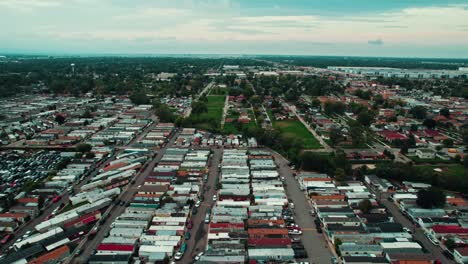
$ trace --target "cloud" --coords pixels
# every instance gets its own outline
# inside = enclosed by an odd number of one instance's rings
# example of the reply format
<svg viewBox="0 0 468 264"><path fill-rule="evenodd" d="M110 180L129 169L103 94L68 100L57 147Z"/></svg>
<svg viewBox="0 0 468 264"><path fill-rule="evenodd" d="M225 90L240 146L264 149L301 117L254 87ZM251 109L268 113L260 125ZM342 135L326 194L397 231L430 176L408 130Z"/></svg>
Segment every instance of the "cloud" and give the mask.
<svg viewBox="0 0 468 264"><path fill-rule="evenodd" d="M0 3L0 7L2 6L11 9L16 10L22 12L30 12L34 11L35 8L44 8L57 7L62 5L63 4L59 1L53 0L1 0Z"/></svg>
<svg viewBox="0 0 468 264"><path fill-rule="evenodd" d="M371 45L383 45L384 43L382 39L378 38L379 39L372 40L368 40L368 44Z"/></svg>

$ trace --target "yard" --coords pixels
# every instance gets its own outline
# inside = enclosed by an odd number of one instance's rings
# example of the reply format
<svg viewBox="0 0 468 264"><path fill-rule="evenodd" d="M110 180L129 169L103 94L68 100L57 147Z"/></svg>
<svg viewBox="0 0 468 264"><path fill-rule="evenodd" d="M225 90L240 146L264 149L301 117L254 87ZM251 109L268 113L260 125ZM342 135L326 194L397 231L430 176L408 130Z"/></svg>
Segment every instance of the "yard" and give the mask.
<svg viewBox="0 0 468 264"><path fill-rule="evenodd" d="M468 182L468 178L466 176L466 169L463 165L459 164L439 164L437 165L415 165L419 168L432 169L430 170L438 169L435 171L435 175L438 175L437 184L439 187L444 188L450 190L457 190L462 192L467 193Z"/></svg>
<svg viewBox="0 0 468 264"><path fill-rule="evenodd" d="M230 122L225 122L222 132L225 134L241 134L244 128L254 127L257 126L256 121L255 123L255 118L254 114L252 110L248 109L247 111L250 119L250 122L246 124L238 124L237 121L240 115L238 112L229 110L228 113L226 117L226 119L231 119L234 121Z"/></svg>
<svg viewBox="0 0 468 264"><path fill-rule="evenodd" d="M221 119L223 114L223 110L225 101L225 96L220 96L208 95L207 98L207 112L199 114L194 114L192 113L191 117L193 124L198 128L210 130L215 130L220 128Z"/></svg>
<svg viewBox="0 0 468 264"><path fill-rule="evenodd" d="M273 126L279 130L282 134L303 140L304 145L304 149L318 149L322 147L319 142L307 129L299 120L286 120L284 121L273 121Z"/></svg>

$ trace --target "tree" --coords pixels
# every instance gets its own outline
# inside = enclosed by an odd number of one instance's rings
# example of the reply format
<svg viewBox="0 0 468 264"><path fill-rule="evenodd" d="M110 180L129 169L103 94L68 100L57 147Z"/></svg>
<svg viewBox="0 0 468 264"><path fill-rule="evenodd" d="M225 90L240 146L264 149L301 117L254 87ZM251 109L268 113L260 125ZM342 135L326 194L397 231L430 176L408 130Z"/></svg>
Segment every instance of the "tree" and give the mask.
<svg viewBox="0 0 468 264"><path fill-rule="evenodd" d="M444 192L440 190L433 187L430 188L426 190L425 189L421 190L417 193L417 198L416 202L418 206L428 209L433 208L439 208L444 206L446 202L446 196Z"/></svg>
<svg viewBox="0 0 468 264"><path fill-rule="evenodd" d="M416 140L414 135L412 134L410 134L408 138L408 141L407 142L409 147L413 147L416 146Z"/></svg>
<svg viewBox="0 0 468 264"><path fill-rule="evenodd" d="M365 135L363 129L357 126L352 126L350 129L350 133L352 141L353 146L357 147L365 143L366 141Z"/></svg>
<svg viewBox="0 0 468 264"><path fill-rule="evenodd" d="M207 104L203 102L199 101L197 102L193 102L192 105L192 113L197 114L203 113L208 111Z"/></svg>
<svg viewBox="0 0 468 264"><path fill-rule="evenodd" d="M421 106L416 106L411 109L410 109L409 113L414 117L421 120L425 118L427 114L427 111L425 107Z"/></svg>
<svg viewBox="0 0 468 264"><path fill-rule="evenodd" d="M93 159L95 156L96 155L92 152L87 152L85 156L87 159Z"/></svg>
<svg viewBox="0 0 468 264"><path fill-rule="evenodd" d="M449 251L453 251L454 247L455 249L457 245L456 244L454 239L450 237L451 238L446 239L445 244L445 245Z"/></svg>
<svg viewBox="0 0 468 264"><path fill-rule="evenodd" d="M450 114L450 112L448 108L443 108L441 109L440 109L439 113L444 116L448 118L449 118Z"/></svg>
<svg viewBox="0 0 468 264"><path fill-rule="evenodd" d="M163 104L162 104L157 108L155 109L155 113L158 117L161 122L174 122L176 118L176 117L172 111L171 111L167 105Z"/></svg>
<svg viewBox="0 0 468 264"><path fill-rule="evenodd" d="M423 121L423 125L430 129L434 129L436 127L437 123L435 120L431 119L426 119Z"/></svg>
<svg viewBox="0 0 468 264"><path fill-rule="evenodd" d="M373 123L374 119L374 115L368 111L361 111L358 115L357 117L357 121L362 125L366 127L368 127Z"/></svg>
<svg viewBox="0 0 468 264"><path fill-rule="evenodd" d="M133 92L129 97L133 104L138 105L144 104L148 104L150 101L146 94L144 90L140 89L138 89L134 91Z"/></svg>
<svg viewBox="0 0 468 264"><path fill-rule="evenodd" d="M338 145L342 140L343 139L342 134L340 130L336 128L332 128L329 135L331 143L334 146Z"/></svg>
<svg viewBox="0 0 468 264"><path fill-rule="evenodd" d="M301 164L302 169L308 171L316 171L324 173L330 173L330 174L334 172L335 168L334 164L331 161L330 157L326 155L323 155L312 152L304 152L300 155L299 159ZM271 132L266 134L271 135Z"/></svg>
<svg viewBox="0 0 468 264"><path fill-rule="evenodd" d="M339 182L340 182L344 181L346 176L345 173L344 169L340 168L337 168L335 171L335 180Z"/></svg>
<svg viewBox="0 0 468 264"><path fill-rule="evenodd" d="M370 200L369 199L365 199L361 201L360 201L358 205L360 210L365 214L369 213L372 208L372 204Z"/></svg>
<svg viewBox="0 0 468 264"><path fill-rule="evenodd" d="M465 168L468 168L468 157L464 157L463 162Z"/></svg>
<svg viewBox="0 0 468 264"><path fill-rule="evenodd" d="M75 149L79 152L82 153L90 152L92 148L92 146L88 144L82 143L80 144L78 144Z"/></svg>
<svg viewBox="0 0 468 264"><path fill-rule="evenodd" d="M344 103L340 102L326 102L324 106L324 109L325 113L329 115L334 114L340 114L340 115L344 113L346 109L346 105Z"/></svg>
<svg viewBox="0 0 468 264"><path fill-rule="evenodd" d="M59 114L55 116L55 121L60 125L62 125L65 121L65 117L63 115Z"/></svg>
<svg viewBox="0 0 468 264"><path fill-rule="evenodd" d="M452 139L448 138L443 140L443 145L447 148L452 147L454 143L454 141Z"/></svg>

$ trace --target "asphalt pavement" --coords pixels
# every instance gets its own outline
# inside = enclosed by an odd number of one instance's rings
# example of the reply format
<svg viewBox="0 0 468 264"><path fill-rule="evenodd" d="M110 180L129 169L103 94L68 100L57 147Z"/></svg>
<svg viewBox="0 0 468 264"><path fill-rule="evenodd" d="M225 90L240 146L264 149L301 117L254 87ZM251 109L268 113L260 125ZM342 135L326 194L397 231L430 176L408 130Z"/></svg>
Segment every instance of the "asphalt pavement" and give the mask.
<svg viewBox="0 0 468 264"><path fill-rule="evenodd" d="M292 171L288 165L289 162L280 155L273 152L276 163L279 167L278 171L282 177L285 177L286 191L288 198L291 199L294 204L294 220L302 229L303 233L301 239L308 255L307 261L316 264L327 264L331 263L331 257L333 256L325 239L322 233L317 232L314 221L316 219L311 214L312 208L306 198L304 192L300 190L298 182L293 176Z"/></svg>
<svg viewBox="0 0 468 264"><path fill-rule="evenodd" d="M418 241L427 249L434 259L440 260L443 264L450 263L456 263L455 262L447 258L442 254L442 250L439 246L435 246L425 235L423 229L414 225L409 219L402 214L395 204L387 199L389 197L389 193L385 192L379 192L372 188L368 188L374 193L375 193L380 203L384 205L387 209L389 213L391 213L393 217L395 222L399 223L403 226L413 231L413 235L414 239Z"/></svg>
<svg viewBox="0 0 468 264"><path fill-rule="evenodd" d="M208 181L203 186L204 190L204 197L203 201L200 206L196 215L192 215L193 229L188 231L192 234L191 235L190 239L185 241L187 245L187 250L183 257L178 263L191 263L196 255L197 254L202 251L205 251L207 241L208 229L208 224L204 223L207 208L212 208L215 203L212 198L216 191L216 181L219 176L219 172L218 165L220 164L223 150L221 149L213 148L213 154L211 158L211 165L209 168Z"/></svg>

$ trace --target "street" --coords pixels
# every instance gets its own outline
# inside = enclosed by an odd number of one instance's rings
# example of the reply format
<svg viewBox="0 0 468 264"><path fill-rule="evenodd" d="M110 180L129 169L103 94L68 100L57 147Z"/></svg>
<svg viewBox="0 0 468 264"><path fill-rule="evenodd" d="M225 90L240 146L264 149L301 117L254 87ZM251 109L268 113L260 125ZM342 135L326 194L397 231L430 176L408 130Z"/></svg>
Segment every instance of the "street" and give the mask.
<svg viewBox="0 0 468 264"><path fill-rule="evenodd" d="M304 192L300 190L298 183L294 177L291 170L288 165L289 162L280 155L274 152L273 153L276 162L279 167L278 171L282 177L285 177L286 191L288 198L291 199L294 204L294 217L295 221L302 229L303 233L301 239L308 254L308 261L317 264L329 264L331 260L332 254L324 237L323 234L317 232L314 223L315 217L312 217L310 213L312 209L306 198Z"/></svg>
<svg viewBox="0 0 468 264"><path fill-rule="evenodd" d="M100 227L97 233L94 238L88 241L88 237L85 237L74 251L75 252L81 248L84 244L86 244L81 255L74 263L83 263L83 260L87 260L92 254L95 249L101 242L107 234L113 221L125 211L126 207L118 205L111 204L107 211L103 215L107 214L105 222L101 225L99 223L95 225ZM146 168L143 172L136 175L135 178L135 183L127 185L127 189L123 190L119 197L115 198L118 200L122 200L126 203L131 201L138 189L137 185L138 186L143 184L146 178L151 172L155 166L157 162L161 159L165 152L168 147L172 146L174 142L177 137L178 133L174 133L167 144L162 148L158 152L155 158L151 159Z"/></svg>
<svg viewBox="0 0 468 264"><path fill-rule="evenodd" d="M413 236L415 240L419 242L427 249L434 259L438 259L443 263L456 263L444 256L440 247L432 244L429 240L424 234L423 230L421 228L417 227L407 218L402 214L395 204L387 199L389 197L389 193L385 192L380 193L372 188L368 188L379 198L379 202L385 206L390 214L392 214L394 221L413 231Z"/></svg>
<svg viewBox="0 0 468 264"><path fill-rule="evenodd" d="M222 149L213 148L213 155L211 158L211 165L209 168L209 174L207 183L204 184L205 191L204 194L203 201L198 209L198 213L192 216L193 225L194 229L190 230L191 235L190 239L185 241L187 245L187 250L183 257L178 263L190 263L193 259L196 254L202 251L205 251L207 239L208 231L208 224L205 224L204 221L207 209L213 207L214 203L212 198L216 191L215 185L219 174L218 166L220 163L222 156Z"/></svg>

